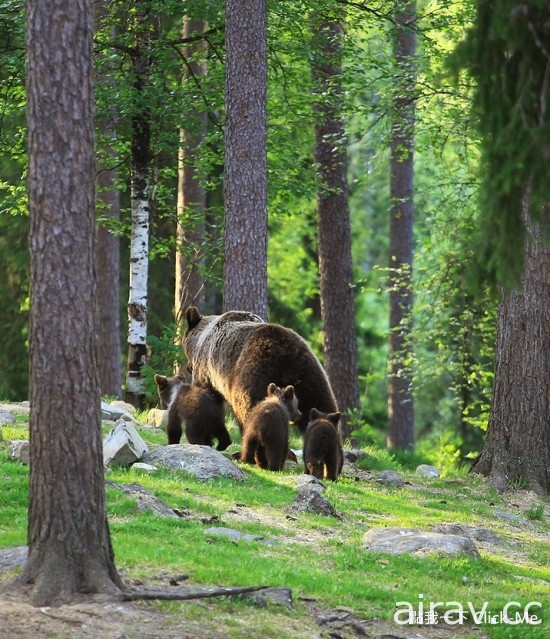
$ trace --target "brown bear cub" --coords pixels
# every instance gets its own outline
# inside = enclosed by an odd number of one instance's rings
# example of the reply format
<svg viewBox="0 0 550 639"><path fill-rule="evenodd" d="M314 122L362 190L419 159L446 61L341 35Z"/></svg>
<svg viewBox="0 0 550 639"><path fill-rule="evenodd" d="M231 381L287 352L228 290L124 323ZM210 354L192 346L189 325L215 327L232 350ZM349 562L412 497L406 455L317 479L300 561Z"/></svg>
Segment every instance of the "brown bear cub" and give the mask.
<svg viewBox="0 0 550 639"><path fill-rule="evenodd" d="M319 479L325 479L336 480L343 467L343 454L338 427L338 423L341 416L341 412L329 413L322 413L315 408L311 408L308 425L304 437L303 455L306 474L312 475Z"/></svg>
<svg viewBox="0 0 550 639"><path fill-rule="evenodd" d="M289 451L288 444L289 422L300 420L301 414L298 409L298 402L293 386L289 385L284 389L277 387L274 383L270 383L267 389L267 397L253 408L246 419L242 444L241 461L250 464L256 463L260 468L276 471L282 470Z"/></svg>
<svg viewBox="0 0 550 639"><path fill-rule="evenodd" d="M213 438L218 440L217 450L224 451L231 443L231 438L225 426L224 401L222 396L212 388L187 384L182 373L172 377L167 377L155 374L154 378L157 385L161 408L166 409L168 413L167 435L169 444L179 444L182 434L182 421L185 425L185 432L187 440L190 444L213 446Z"/></svg>

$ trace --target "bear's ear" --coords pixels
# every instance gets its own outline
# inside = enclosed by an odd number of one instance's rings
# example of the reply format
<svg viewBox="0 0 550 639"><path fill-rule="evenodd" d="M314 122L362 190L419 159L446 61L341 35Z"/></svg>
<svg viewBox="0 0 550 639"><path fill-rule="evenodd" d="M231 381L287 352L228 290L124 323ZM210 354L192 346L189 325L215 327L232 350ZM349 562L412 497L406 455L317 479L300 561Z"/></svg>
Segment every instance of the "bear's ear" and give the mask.
<svg viewBox="0 0 550 639"><path fill-rule="evenodd" d="M295 397L294 388L291 384L284 389L283 397L287 400L291 400Z"/></svg>
<svg viewBox="0 0 550 639"><path fill-rule="evenodd" d="M279 394L278 393L278 388L275 383L271 383L268 385L267 392L267 396L271 396Z"/></svg>
<svg viewBox="0 0 550 639"><path fill-rule="evenodd" d="M193 328L197 326L202 318L196 306L191 306L186 309L185 315L187 322L188 326L188 330L192 330Z"/></svg>
<svg viewBox="0 0 550 639"><path fill-rule="evenodd" d="M333 413L328 416L330 421L336 426L338 426L339 421L341 417L341 412L336 412L334 413Z"/></svg>
<svg viewBox="0 0 550 639"><path fill-rule="evenodd" d="M168 383L168 382L166 377L161 375L155 374L154 376L154 380L158 387L161 390L167 387Z"/></svg>
<svg viewBox="0 0 550 639"><path fill-rule="evenodd" d="M315 408L311 408L309 416L310 421L313 421L319 418L322 414L322 413Z"/></svg>

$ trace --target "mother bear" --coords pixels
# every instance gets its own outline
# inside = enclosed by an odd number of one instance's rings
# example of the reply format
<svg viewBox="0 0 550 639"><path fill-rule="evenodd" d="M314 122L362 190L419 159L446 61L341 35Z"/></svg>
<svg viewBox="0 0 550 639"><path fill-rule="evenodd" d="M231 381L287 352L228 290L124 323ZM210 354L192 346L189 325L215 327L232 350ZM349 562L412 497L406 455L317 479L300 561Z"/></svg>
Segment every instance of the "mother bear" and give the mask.
<svg viewBox="0 0 550 639"><path fill-rule="evenodd" d="M220 315L202 316L196 307L192 306L186 310L187 328L184 337L184 348L192 373L194 382L203 385L209 384L219 392L231 406L241 430L252 407L264 399L268 385L273 383L280 387L293 386L297 397L302 418L297 425L302 436L306 429L311 407L327 413L338 412L336 401L327 376L319 361L303 338L293 331L278 324L264 323L257 315L242 311L230 311Z"/></svg>

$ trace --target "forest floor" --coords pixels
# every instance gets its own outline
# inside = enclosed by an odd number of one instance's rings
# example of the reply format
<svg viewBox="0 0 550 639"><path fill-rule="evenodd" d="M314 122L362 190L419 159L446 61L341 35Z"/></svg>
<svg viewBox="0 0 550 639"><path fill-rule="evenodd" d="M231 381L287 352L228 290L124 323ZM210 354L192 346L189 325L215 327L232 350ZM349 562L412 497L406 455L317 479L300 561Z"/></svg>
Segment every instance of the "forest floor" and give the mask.
<svg viewBox="0 0 550 639"><path fill-rule="evenodd" d="M100 597L88 598L84 601L55 608L37 608L22 599L21 595L0 595L0 635L6 639L225 639L231 635L226 632L226 625L242 624L242 638L262 639L261 621L255 618L254 610L243 610L240 618L236 618L234 612L223 611L223 605L217 615L215 609L220 607L214 600L203 604L213 610L215 620L206 625L183 617L178 613L160 610L157 604L148 602L124 604L107 601ZM315 602L308 602L305 615L293 622L295 639L354 639L364 637L371 639L449 639L453 637L486 639L486 635L481 628L464 628L442 625L417 628L406 628L385 620L361 620L355 617L349 609L343 608L332 610L321 609ZM283 623L288 627L289 619L283 615L277 620L278 613L270 607L271 621Z"/></svg>

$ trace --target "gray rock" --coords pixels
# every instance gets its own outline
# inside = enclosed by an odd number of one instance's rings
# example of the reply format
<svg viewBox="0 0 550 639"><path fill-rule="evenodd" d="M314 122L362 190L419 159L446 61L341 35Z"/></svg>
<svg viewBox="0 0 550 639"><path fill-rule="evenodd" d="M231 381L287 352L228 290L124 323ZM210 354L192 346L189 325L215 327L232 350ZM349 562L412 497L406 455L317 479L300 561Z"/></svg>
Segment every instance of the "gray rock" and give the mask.
<svg viewBox="0 0 550 639"><path fill-rule="evenodd" d="M120 418L117 422L114 427L103 441L103 454L104 464L106 467L115 466L124 466L129 465L139 460L149 449L132 424Z"/></svg>
<svg viewBox="0 0 550 639"><path fill-rule="evenodd" d="M25 402L16 403L4 402L0 402L0 410L10 413L28 418L30 410L29 404L26 400Z"/></svg>
<svg viewBox="0 0 550 639"><path fill-rule="evenodd" d="M500 537L492 530L480 527L470 525L458 524L441 524L435 527L436 532L447 534L463 536L476 541L497 545L501 543Z"/></svg>
<svg viewBox="0 0 550 639"><path fill-rule="evenodd" d="M364 452L359 449L343 449L344 456L344 460L350 463L354 463L364 458L370 456Z"/></svg>
<svg viewBox="0 0 550 639"><path fill-rule="evenodd" d="M204 534L209 537L217 537L226 539L237 542L240 541L246 541L248 542L253 541L262 543L270 546L275 545L274 541L265 538L261 536L244 533L237 530L225 527L211 527L204 530Z"/></svg>
<svg viewBox="0 0 550 639"><path fill-rule="evenodd" d="M127 413L130 415L135 416L136 412L136 408L130 403L119 400L115 400L110 403L110 405L113 409L117 409L121 411L121 414Z"/></svg>
<svg viewBox="0 0 550 639"><path fill-rule="evenodd" d="M0 409L0 425L3 424L11 424L15 423L16 419L16 415L11 411L3 409Z"/></svg>
<svg viewBox="0 0 550 639"><path fill-rule="evenodd" d="M10 442L8 454L9 458L10 459L14 460L26 465L29 465L30 461L30 445L29 441L25 440L14 440Z"/></svg>
<svg viewBox="0 0 550 639"><path fill-rule="evenodd" d="M384 470L377 473L375 477L376 481L382 485L390 487L395 487L399 488L405 486L405 481L400 473L396 471L390 470Z"/></svg>
<svg viewBox="0 0 550 639"><path fill-rule="evenodd" d="M160 447L145 454L141 461L160 467L165 467L178 470L183 470L193 475L199 480L204 481L221 477L227 477L241 481L248 476L230 460L218 451L206 446L186 444L177 444Z"/></svg>
<svg viewBox="0 0 550 639"><path fill-rule="evenodd" d="M179 518L179 515L164 502L138 483L128 484L118 484L107 479L106 485L121 491L137 501L137 508L141 511L146 510L151 512L158 516L172 518Z"/></svg>
<svg viewBox="0 0 550 639"><path fill-rule="evenodd" d="M153 426L160 429L166 430L168 417L168 411L154 408L149 410L147 418L147 422Z"/></svg>
<svg viewBox="0 0 550 639"><path fill-rule="evenodd" d="M155 466L141 462L137 462L133 464L132 463L131 469L140 470L142 470L149 473L158 470Z"/></svg>
<svg viewBox="0 0 550 639"><path fill-rule="evenodd" d="M327 489L322 482L317 478L312 475L304 474L292 478L296 488L300 490L306 488L312 490L324 491Z"/></svg>
<svg viewBox="0 0 550 639"><path fill-rule="evenodd" d="M0 570L9 570L13 568L22 566L26 563L28 552L28 546L19 546L17 547L13 547L0 550Z"/></svg>
<svg viewBox="0 0 550 639"><path fill-rule="evenodd" d="M505 511L495 511L494 513L495 517L505 521L513 525L518 526L525 525L529 523L527 519L519 515L503 512Z"/></svg>
<svg viewBox="0 0 550 639"><path fill-rule="evenodd" d="M101 402L101 406L102 418L103 421L114 421L116 422L120 420L130 423L134 425L139 425L139 422L128 412L105 402Z"/></svg>
<svg viewBox="0 0 550 639"><path fill-rule="evenodd" d="M457 535L447 535L439 533L409 529L387 528L372 528L363 536L363 544L366 550L393 554L439 552L447 554L462 554L467 555L475 559L479 559L479 553L476 546L472 540L466 537Z"/></svg>
<svg viewBox="0 0 550 639"><path fill-rule="evenodd" d="M303 512L335 517L341 520L341 516L337 512L334 507L324 495L317 485L313 484L310 486L306 486L299 490L289 510L296 512Z"/></svg>
<svg viewBox="0 0 550 639"><path fill-rule="evenodd" d="M265 607L269 604L291 608L293 604L292 597L292 592L290 588L272 587L268 587L260 590L248 593L244 593L241 597L251 601L256 605L260 607Z"/></svg>
<svg viewBox="0 0 550 639"><path fill-rule="evenodd" d="M435 467L430 465L424 464L420 464L416 469L416 474L426 477L431 478L435 478L440 476L440 471Z"/></svg>

